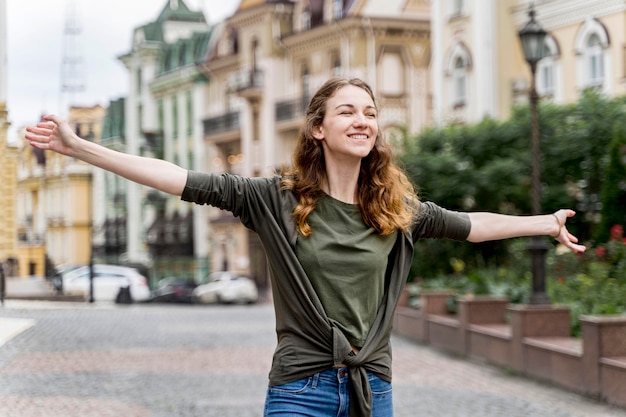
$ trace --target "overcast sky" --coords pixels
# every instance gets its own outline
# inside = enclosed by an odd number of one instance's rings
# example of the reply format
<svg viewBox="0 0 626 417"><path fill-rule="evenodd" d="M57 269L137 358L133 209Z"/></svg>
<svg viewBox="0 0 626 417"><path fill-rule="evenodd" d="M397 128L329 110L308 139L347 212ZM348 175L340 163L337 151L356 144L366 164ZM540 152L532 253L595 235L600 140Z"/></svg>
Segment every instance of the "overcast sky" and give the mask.
<svg viewBox="0 0 626 417"><path fill-rule="evenodd" d="M76 104L89 106L99 104L106 106L110 100L126 96L128 73L117 57L130 51L133 28L155 20L169 0L7 0L7 103L9 119L12 125L9 131L9 140L16 140L19 127L36 122L43 113L55 113L66 117L67 105ZM61 94L61 79L63 56L67 39L73 39L75 54L82 56L82 78L85 89L82 93ZM206 18L212 24L223 20L233 14L241 0L183 0L191 10L203 10ZM80 34L72 37L64 36L69 10L73 10L81 30Z"/></svg>

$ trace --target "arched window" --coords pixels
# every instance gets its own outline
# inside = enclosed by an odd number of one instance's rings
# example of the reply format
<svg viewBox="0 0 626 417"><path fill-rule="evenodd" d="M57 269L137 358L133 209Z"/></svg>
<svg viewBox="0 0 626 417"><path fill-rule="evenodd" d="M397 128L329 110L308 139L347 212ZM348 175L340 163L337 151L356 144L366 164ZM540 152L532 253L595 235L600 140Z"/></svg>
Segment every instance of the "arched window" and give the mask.
<svg viewBox="0 0 626 417"><path fill-rule="evenodd" d="M576 35L575 44L575 50L577 55L578 83L581 88L592 87L601 87L608 90L608 82L610 78L607 72L610 68L607 63L608 55L606 52L610 44L610 39L605 27L597 19L587 19Z"/></svg>
<svg viewBox="0 0 626 417"><path fill-rule="evenodd" d="M547 51L547 55L538 62L536 75L537 77L537 93L542 96L556 97L557 93L557 62L560 55L560 51L555 39L549 35L545 39L545 50Z"/></svg>
<svg viewBox="0 0 626 417"><path fill-rule="evenodd" d="M586 59L588 67L588 78L590 85L594 86L597 85L602 85L604 80L604 74L603 51L599 36L595 33L588 37L587 46L587 55Z"/></svg>
<svg viewBox="0 0 626 417"><path fill-rule="evenodd" d="M462 106L466 104L467 98L467 66L465 62L460 56L455 59L453 74L452 73L453 81L453 102L454 106Z"/></svg>
<svg viewBox="0 0 626 417"><path fill-rule="evenodd" d="M470 53L466 46L461 42L457 42L453 47L448 56L447 74L450 81L451 106L455 108L464 106L468 103L469 89L469 74L471 67L471 60Z"/></svg>

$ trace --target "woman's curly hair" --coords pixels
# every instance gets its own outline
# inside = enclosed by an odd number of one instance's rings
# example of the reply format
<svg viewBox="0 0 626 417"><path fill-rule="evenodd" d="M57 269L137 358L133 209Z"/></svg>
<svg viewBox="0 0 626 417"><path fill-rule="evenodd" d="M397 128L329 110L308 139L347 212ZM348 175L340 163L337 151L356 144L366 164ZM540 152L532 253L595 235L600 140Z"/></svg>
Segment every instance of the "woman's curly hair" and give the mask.
<svg viewBox="0 0 626 417"><path fill-rule="evenodd" d="M392 150L379 130L374 146L369 155L362 159L358 183L357 196L361 213L365 223L385 236L399 229L404 230L408 229L418 209L419 203L413 186L405 174L392 160ZM291 166L282 168L282 188L293 190L299 203L293 213L295 222L300 233L304 236L308 236L313 232L306 218L314 209L317 202L324 194L322 186L327 181L325 161L322 143L313 136L314 129L322 124L326 111L326 103L340 88L351 85L361 88L367 92L375 103L375 98L372 90L368 84L357 78L350 79L335 77L327 81L312 98L305 115L305 122L299 131L296 148Z"/></svg>

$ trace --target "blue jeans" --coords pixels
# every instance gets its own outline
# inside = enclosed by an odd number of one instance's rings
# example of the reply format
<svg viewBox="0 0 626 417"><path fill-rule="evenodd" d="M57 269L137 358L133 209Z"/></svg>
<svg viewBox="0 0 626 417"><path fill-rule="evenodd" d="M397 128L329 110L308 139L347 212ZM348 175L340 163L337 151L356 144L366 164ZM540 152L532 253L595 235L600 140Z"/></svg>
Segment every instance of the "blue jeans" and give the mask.
<svg viewBox="0 0 626 417"><path fill-rule="evenodd" d="M332 368L304 379L281 385L268 387L265 405L264 417L349 417L349 380L347 370L343 368L336 369ZM367 372L368 377L373 397L372 412L373 417L393 417L392 390L391 383L384 381L373 373Z"/></svg>

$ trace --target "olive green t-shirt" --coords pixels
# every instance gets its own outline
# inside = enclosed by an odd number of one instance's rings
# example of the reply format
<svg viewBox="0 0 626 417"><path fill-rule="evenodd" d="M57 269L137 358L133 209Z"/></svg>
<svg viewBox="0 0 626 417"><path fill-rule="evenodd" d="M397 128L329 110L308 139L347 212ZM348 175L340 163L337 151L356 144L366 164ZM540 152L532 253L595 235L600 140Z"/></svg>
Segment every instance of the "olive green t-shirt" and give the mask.
<svg viewBox="0 0 626 417"><path fill-rule="evenodd" d="M363 346L370 328L376 316L384 290L385 275L389 255L395 242L397 233L384 236L364 223L358 205L345 203L326 195L318 203L307 219L313 231L309 237L298 236L296 253L324 308L327 316L346 336L352 345L359 347Z"/></svg>

